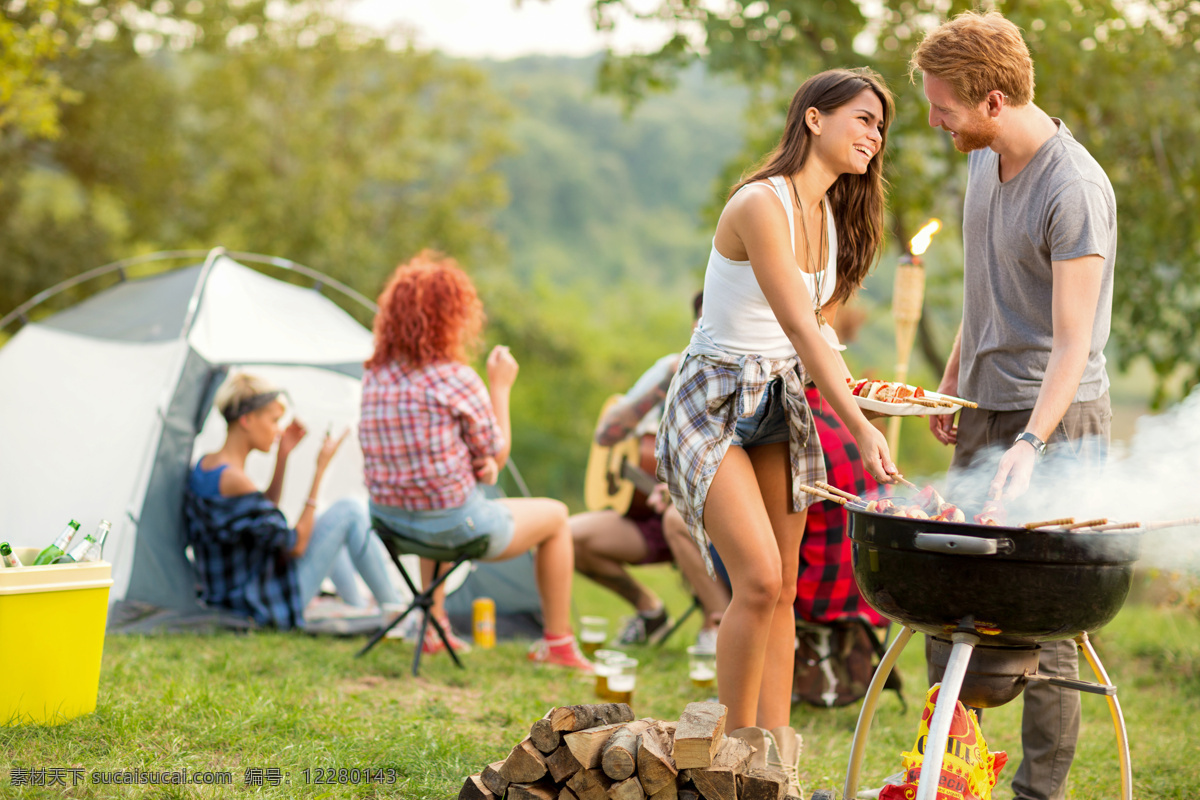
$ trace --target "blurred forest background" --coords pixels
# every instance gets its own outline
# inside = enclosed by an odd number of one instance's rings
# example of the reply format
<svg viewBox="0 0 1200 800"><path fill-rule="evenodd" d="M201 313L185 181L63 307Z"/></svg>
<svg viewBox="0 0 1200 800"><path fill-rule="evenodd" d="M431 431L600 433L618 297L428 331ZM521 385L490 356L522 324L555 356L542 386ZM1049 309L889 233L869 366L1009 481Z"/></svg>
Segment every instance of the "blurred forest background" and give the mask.
<svg viewBox="0 0 1200 800"><path fill-rule="evenodd" d="M675 23L679 33L658 52L638 56L465 61L415 49L402 34L360 29L341 20L333 0L0 0L0 316L47 287L104 263L159 250L216 247L280 256L322 270L374 298L392 267L428 246L452 254L476 277L489 314L488 342L508 343L523 366L514 395L515 457L533 493L561 497L578 509L590 436L603 398L628 387L658 356L686 345L692 294L700 288L713 226L729 184L776 141L788 99L806 75L829 66L874 65L897 93L899 112L887 153L891 189L889 250L848 313L858 330L846 357L855 373L890 378L895 360L890 303L894 266L909 237L932 215L947 225L924 258L927 276L925 315L909 380L935 387L959 318L962 264L959 220L966 165L944 134L925 125L926 103L907 75L906 58L928 25L971 4L946 0L764 0L737 2L595 0L600 27L615 7ZM1181 397L1200 379L1200 244L1198 215L1200 110L1200 5L1182 0L1027 0L995 4L1024 29L1037 63L1038 104L1064 121L1110 173L1119 201L1120 237L1111 357L1118 436L1128 436L1137 416ZM910 476L943 470L949 456L914 418L905 424L898 461ZM104 287L94 281L46 304L45 313Z"/></svg>

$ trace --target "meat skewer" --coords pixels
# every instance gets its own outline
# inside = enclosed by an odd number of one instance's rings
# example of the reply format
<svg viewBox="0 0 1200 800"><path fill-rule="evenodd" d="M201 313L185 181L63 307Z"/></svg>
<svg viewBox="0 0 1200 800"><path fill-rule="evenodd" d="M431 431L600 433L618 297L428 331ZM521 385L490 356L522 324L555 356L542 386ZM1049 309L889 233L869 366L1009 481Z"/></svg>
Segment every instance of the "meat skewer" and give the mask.
<svg viewBox="0 0 1200 800"><path fill-rule="evenodd" d="M1081 522L1073 523L1065 526L1064 530L1068 531L1086 528L1092 528L1098 525L1103 525L1108 523L1108 518L1100 518Z"/></svg>
<svg viewBox="0 0 1200 800"><path fill-rule="evenodd" d="M868 502L860 497L825 482L817 481L814 486L830 493L838 495L850 501L864 505Z"/></svg>
<svg viewBox="0 0 1200 800"><path fill-rule="evenodd" d="M1029 530L1048 527L1074 524L1074 517L1067 517L1040 522L1023 524L1023 527Z"/></svg>
<svg viewBox="0 0 1200 800"><path fill-rule="evenodd" d="M832 501L844 506L848 502L846 498L833 494L825 490L803 484L799 484L799 488L803 491L821 498Z"/></svg>
<svg viewBox="0 0 1200 800"><path fill-rule="evenodd" d="M1190 526L1191 525L1200 525L1200 517L1191 517L1179 519L1147 523L1143 527L1144 530L1151 530L1164 528Z"/></svg>
<svg viewBox="0 0 1200 800"><path fill-rule="evenodd" d="M1097 526L1092 528L1092 532L1101 532L1137 528L1141 528L1144 524L1140 522L1128 522L1124 523L1111 523Z"/></svg>

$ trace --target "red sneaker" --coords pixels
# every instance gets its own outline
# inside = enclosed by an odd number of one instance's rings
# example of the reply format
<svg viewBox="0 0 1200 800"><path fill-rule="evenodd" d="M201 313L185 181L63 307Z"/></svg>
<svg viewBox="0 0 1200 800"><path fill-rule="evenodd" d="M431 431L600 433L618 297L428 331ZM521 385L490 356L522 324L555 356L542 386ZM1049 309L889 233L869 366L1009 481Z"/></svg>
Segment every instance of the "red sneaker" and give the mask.
<svg viewBox="0 0 1200 800"><path fill-rule="evenodd" d="M528 653L528 659L532 662L575 669L586 674L592 674L594 670L594 665L586 659L580 650L573 635L550 638L543 637L535 642Z"/></svg>
<svg viewBox="0 0 1200 800"><path fill-rule="evenodd" d="M443 652L446 648L445 644L431 623L426 629L424 640L422 646L423 653L431 655ZM471 647L468 643L462 640L454 634L448 620L443 618L439 620L452 649L457 653L462 654L470 651Z"/></svg>

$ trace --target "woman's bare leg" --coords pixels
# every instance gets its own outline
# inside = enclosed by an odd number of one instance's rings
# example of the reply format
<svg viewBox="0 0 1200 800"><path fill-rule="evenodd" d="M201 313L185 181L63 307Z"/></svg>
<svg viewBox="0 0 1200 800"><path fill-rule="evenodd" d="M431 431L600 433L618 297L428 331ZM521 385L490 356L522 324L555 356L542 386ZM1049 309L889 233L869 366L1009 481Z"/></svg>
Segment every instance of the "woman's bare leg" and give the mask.
<svg viewBox="0 0 1200 800"><path fill-rule="evenodd" d="M775 625L774 617L780 594L782 569L779 550L761 494L751 459L741 447L731 446L722 460L708 491L704 513L705 528L721 556L730 577L732 596L719 629L717 648L718 697L728 709L726 729L731 730L759 724L759 705L769 638Z"/></svg>
<svg viewBox="0 0 1200 800"><path fill-rule="evenodd" d="M570 617L571 588L574 569L574 552L566 505L559 501L547 498L507 498L497 501L505 504L513 513L515 524L514 536L508 547L494 561L508 560L534 548L535 573L543 612L545 633L548 637L566 635L572 632Z"/></svg>
<svg viewBox="0 0 1200 800"><path fill-rule="evenodd" d="M791 699L795 657L795 616L794 611L801 539L804 533L807 512L791 513L791 476L788 455L788 444L784 442L747 450L756 473L765 508L769 517L780 557L781 587L771 620L758 703L758 725L769 730L790 724Z"/></svg>

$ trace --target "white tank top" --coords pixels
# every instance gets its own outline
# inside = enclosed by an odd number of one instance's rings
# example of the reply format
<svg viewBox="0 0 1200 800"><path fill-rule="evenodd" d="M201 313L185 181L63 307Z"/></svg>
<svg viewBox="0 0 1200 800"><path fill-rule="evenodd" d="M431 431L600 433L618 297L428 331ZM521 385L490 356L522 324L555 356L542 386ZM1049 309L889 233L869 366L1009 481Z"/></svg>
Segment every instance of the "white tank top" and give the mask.
<svg viewBox="0 0 1200 800"><path fill-rule="evenodd" d="M704 307L699 325L720 348L736 354L756 354L771 358L787 358L795 355L795 349L781 327L761 290L749 261L732 261L716 251L715 237L704 280ZM837 241L834 221L831 212L827 217L827 233L829 245L828 261L822 279L820 304L824 305L832 298L836 283ZM786 212L792 249L795 255L795 223L792 200L786 181L780 175L768 178ZM817 290L816 276L805 272L798 267L811 297ZM826 324L821 331L831 345L840 348L833 330Z"/></svg>

